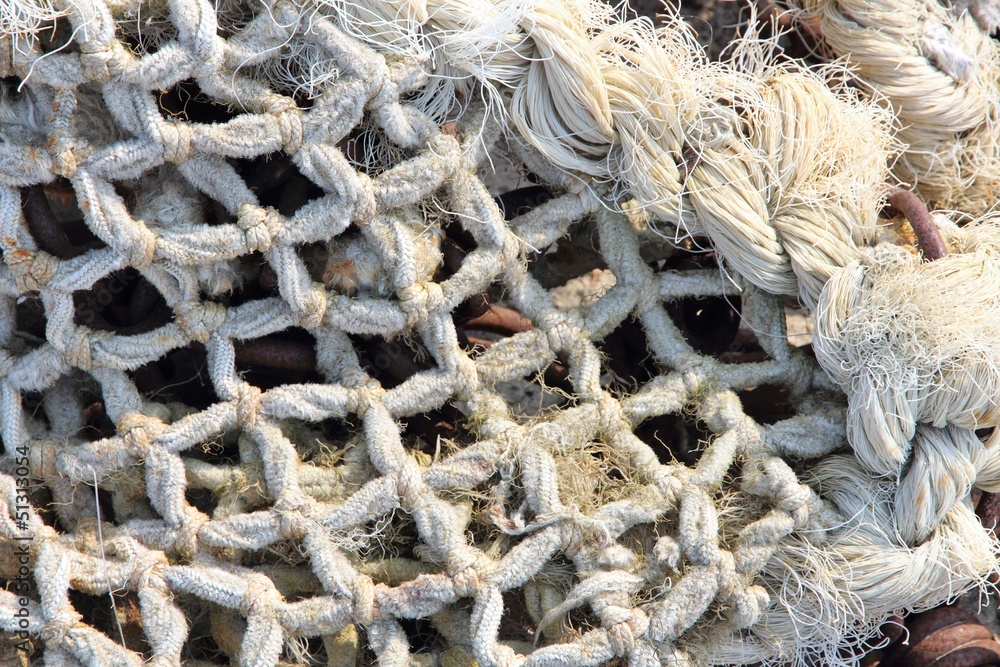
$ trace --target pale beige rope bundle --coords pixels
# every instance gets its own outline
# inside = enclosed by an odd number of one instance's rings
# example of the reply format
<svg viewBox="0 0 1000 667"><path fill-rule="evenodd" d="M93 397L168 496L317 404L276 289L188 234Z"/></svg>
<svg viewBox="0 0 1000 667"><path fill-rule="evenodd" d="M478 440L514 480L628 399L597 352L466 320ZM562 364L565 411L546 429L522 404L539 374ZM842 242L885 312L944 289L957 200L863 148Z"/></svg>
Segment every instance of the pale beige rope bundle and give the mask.
<svg viewBox="0 0 1000 667"><path fill-rule="evenodd" d="M1000 228L988 221L965 229L948 228L942 219L954 252L931 263L904 249L883 246L847 266L827 284L817 310L816 355L848 393L852 410L848 434L861 460L881 474L895 474L905 461L918 422L941 428L949 424L972 430L992 425L1000 419L1000 355L998 319L1000 315Z"/></svg>
<svg viewBox="0 0 1000 667"><path fill-rule="evenodd" d="M642 666L685 661L781 663L813 656L833 664L892 612L930 607L983 580L993 566L993 544L962 501L935 512L930 535L914 550L894 535L893 481L878 482L853 459L828 456L842 446L845 426L825 375L784 337L782 304L762 291L747 288L744 311L771 360L734 366L694 352L660 301L729 293L734 287L711 273L657 273L642 259L639 234L577 175L610 180L615 163L635 168L627 183L649 208L676 197L683 210L669 214L722 238L729 208L756 212L743 236L733 231L725 259L751 280L814 300L815 284L796 277L827 270L872 234L867 217L818 255L779 244L778 224L827 226L829 219L806 214L835 203L834 221L876 205L880 179L856 153L870 148L873 165L888 143L883 120L800 75L750 68L755 75L697 65L683 32L621 26L589 4L561 25L553 12L524 17L534 4L469 5L491 29L478 30L459 2L444 33L423 30L444 7L396 2L386 23L341 20L346 27L366 26L392 56L375 54L316 15L299 22L290 2L234 22L202 0L172 0L157 18L174 26L154 53L129 54L118 37L139 6L89 3L75 12L80 50L41 58L36 44L15 52L12 65L32 95L2 128L0 211L6 245L0 274L2 335L3 541L31 532L40 595L29 603L31 635L42 640L52 661L137 665L143 659L83 622L69 600L70 587L96 595L111 588L136 592L155 664L177 664L193 626L178 601L208 610L219 649L248 666L295 660L294 641L321 636L332 664L354 663L363 631L380 664L593 665L621 657ZM497 140L487 114L466 113L458 124L461 145L401 95L463 83L432 78L441 66L463 73L499 64L499 80L516 86L534 74L520 126L544 151L521 157L562 196L507 224L474 172ZM601 252L619 283L587 312L559 312L519 257L523 249L552 245L582 216L596 212ZM138 268L174 311L174 321L139 337L92 331L74 321L73 292L126 265ZM38 249L19 210L17 187L50 181L58 173L72 178L90 227L107 245L72 260L57 260ZM311 332L324 381L257 390L237 373L234 343L295 327ZM203 410L163 405L141 394L126 372L195 341L205 343L216 402ZM325 193L289 217L263 207L226 159L257 157L281 149ZM473 358L459 347L452 309L495 282L535 325ZM620 398L603 387L597 341L632 315L640 322L657 365L670 370ZM538 372L558 356L568 361L576 402L546 419L518 424L493 387ZM692 409L716 436L694 467L662 462L634 430L644 420ZM364 370L349 334L420 339L432 366L388 391ZM449 403L466 412L474 442L434 460L407 445L397 421ZM247 107L230 123L209 126L162 119L150 92L192 76L213 100ZM308 110L267 85L284 46L324 55L322 91ZM31 471L56 497L62 533L32 510L27 532L11 520L17 499L8 446L28 446ZM536 625L581 606L592 621L583 633L564 635L546 625L543 646L502 638L504 596L520 590ZM437 218L413 216L427 201L444 202L477 247L447 281L433 282ZM533 35L570 36L593 15L618 38L587 54L523 63ZM733 390L779 383L802 405L798 416L765 428L744 415ZM275 271L280 295L225 308L214 296L241 280L237 260L259 251ZM304 243L329 241L367 266L350 284L318 285L298 252ZM377 128L396 162L364 175L349 164L337 143L362 122ZM572 151L540 132L584 122L605 107L572 75L595 62L617 87L608 94L606 124L575 135ZM46 342L28 352L16 345L13 301L39 291L49 321ZM814 125L793 119L803 108L828 110L827 127L847 127L851 109L871 132L871 146L826 146ZM73 382L97 384L118 434L87 443ZM429 618L450 649L413 657L402 619ZM117 520L97 539L89 483L112 493ZM237 434L239 461L205 463L192 449ZM77 109L92 103L95 84L119 133L97 132ZM187 200L219 202L238 222L207 226ZM307 426L329 420L354 423L351 443L329 442ZM111 182L141 178L142 197L130 212ZM633 78L658 57L673 63L676 79ZM49 390L44 421L25 409L23 393ZM218 502L210 516L190 503L188 489L210 490ZM649 136L629 146L606 129L649 127ZM496 47L484 62L447 59L483 43ZM740 255L753 235L776 241L761 257ZM0 593L0 623L9 632L17 599ZM803 485L789 461L809 460L815 476ZM397 56L427 40L429 62ZM304 559L291 569L267 559L268 552ZM372 542L405 551L400 561L386 560ZM587 113L555 94L569 86ZM592 467L593 490L578 483L584 465ZM676 147L668 162L656 151L664 141ZM582 160L584 169L561 164L552 155ZM399 545L400 526L419 538ZM650 94L664 105L634 108ZM347 450L330 457L315 443Z"/></svg>
<svg viewBox="0 0 1000 667"><path fill-rule="evenodd" d="M896 498L895 518L902 537L909 543L919 543L925 540L942 521L951 508L964 500L973 486L988 492L997 492L1000 488L1000 457L996 456L997 438L993 436L985 445L972 430L953 427L939 429L922 425L918 428L913 440L914 451L911 464L897 491Z"/></svg>
<svg viewBox="0 0 1000 667"><path fill-rule="evenodd" d="M848 436L860 461L876 473L903 477L897 495L897 526L907 543L920 543L943 518L950 507L967 496L973 485L988 491L997 487L996 473L1000 452L994 443L984 448L975 430L995 425L1000 417L1000 330L997 326L1000 310L1000 229L995 220L985 220L960 229L940 215L937 220L952 253L928 264L906 249L884 244L847 266L827 283L817 307L815 348L818 359L849 395Z"/></svg>
<svg viewBox="0 0 1000 667"><path fill-rule="evenodd" d="M1000 140L996 137L1000 116L1000 45L981 29L971 14L921 0L863 1L847 0L798 0L792 4L801 9L803 19L817 22L824 43L850 66L855 77L890 106L898 121L898 137L904 146L894 170L901 180L911 184L934 206L979 216L997 205L996 185L1000 178Z"/></svg>

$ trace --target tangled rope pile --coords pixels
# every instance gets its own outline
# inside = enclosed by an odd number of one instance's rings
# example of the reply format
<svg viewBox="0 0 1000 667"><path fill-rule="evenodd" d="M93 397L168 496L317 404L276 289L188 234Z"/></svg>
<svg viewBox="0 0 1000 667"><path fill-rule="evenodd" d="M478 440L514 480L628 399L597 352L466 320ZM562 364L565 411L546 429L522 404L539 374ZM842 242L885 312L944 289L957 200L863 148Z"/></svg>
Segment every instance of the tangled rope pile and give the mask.
<svg viewBox="0 0 1000 667"><path fill-rule="evenodd" d="M709 64L678 20L659 30L587 1L244 2L75 0L10 17L0 53L0 226L2 230L0 408L0 565L28 544L31 593L0 591L0 628L26 634L52 665L208 664L221 655L241 665L303 664L594 665L621 658L632 664L854 662L889 615L934 606L987 579L997 546L973 514L969 489L1000 490L998 444L975 433L1000 421L999 225L988 219L960 228L939 217L949 255L930 263L879 223L895 142L887 109L813 72L768 60L765 48L748 40L730 64ZM525 257L560 242L594 220L601 257L618 282L587 310L558 310ZM768 359L734 365L695 350L666 310L671 301L736 293ZM78 295L122 271L134 271L162 297L168 320L135 333L89 328ZM309 333L319 377L261 389L238 372L238 346L292 329ZM205 407L165 401L139 390L138 370L175 352L204 348L213 396ZM507 222L479 174L505 146L557 196ZM480 350L462 346L454 312L494 286L533 326ZM598 344L631 318L638 320L659 374L623 394L607 384ZM542 372L556 362L568 368L572 400L534 419L514 416L496 386ZM40 232L29 201L39 184L70 186L92 238L85 247ZM635 433L648 420L692 413L712 435L693 466L670 460ZM662 233L710 239L727 270L662 270L644 258L651 239L639 215ZM125 591L136 597L145 649L103 632L80 613L79 599ZM428 357L428 365L391 386L372 376L358 348L369 339L403 339ZM297 204L269 205L247 181L246 162L281 153L310 195ZM447 407L461 416L464 440L427 455L399 422ZM797 412L771 425L747 417L736 393L765 385L782 386ZM816 360L785 339L782 298L795 297L816 316ZM202 123L162 102L164 94L192 83L224 118ZM90 439L81 392L97 390L116 433ZM44 309L44 339L23 333L24 303L37 297ZM463 234L473 247L446 272L445 232ZM275 289L257 297L246 285L265 262ZM528 636L511 636L513 606L521 606ZM418 646L413 627L434 628Z"/></svg>

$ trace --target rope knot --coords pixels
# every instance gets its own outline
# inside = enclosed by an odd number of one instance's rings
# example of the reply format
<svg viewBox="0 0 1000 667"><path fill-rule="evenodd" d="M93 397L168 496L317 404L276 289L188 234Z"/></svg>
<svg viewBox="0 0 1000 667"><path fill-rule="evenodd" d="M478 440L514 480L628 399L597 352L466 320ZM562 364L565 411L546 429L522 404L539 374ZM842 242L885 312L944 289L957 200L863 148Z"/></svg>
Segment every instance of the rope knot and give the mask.
<svg viewBox="0 0 1000 667"><path fill-rule="evenodd" d="M19 290L23 292L40 290L43 286L50 282L55 275L59 265L59 259L43 251L35 251L19 248L5 254L5 259L12 272L15 284Z"/></svg>
<svg viewBox="0 0 1000 667"><path fill-rule="evenodd" d="M163 581L163 573L169 565L169 560L162 551L154 550L147 550L139 554L135 562L135 568L129 577L129 584L138 591L147 588L165 589L167 584Z"/></svg>
<svg viewBox="0 0 1000 667"><path fill-rule="evenodd" d="M308 521L312 506L308 498L302 492L295 490L286 490L281 492L278 499L273 506L273 510L277 515L279 522L279 531L283 537L295 539L302 539L306 535L309 522Z"/></svg>
<svg viewBox="0 0 1000 667"><path fill-rule="evenodd" d="M237 225L244 232L245 240L249 251L267 252L282 228L282 216L274 209L270 207L265 208L246 203L239 207Z"/></svg>
<svg viewBox="0 0 1000 667"><path fill-rule="evenodd" d="M181 558L188 560L193 559L199 549L198 535L202 527L210 521L209 517L190 505L184 508L184 517L180 526L176 529L177 533L172 547Z"/></svg>
<svg viewBox="0 0 1000 667"><path fill-rule="evenodd" d="M602 429L617 431L621 429L626 428L628 423L621 405L612 395L605 393L597 400L597 405L599 420Z"/></svg>
<svg viewBox="0 0 1000 667"><path fill-rule="evenodd" d="M378 211L378 201L374 183L370 177L360 172L355 175L354 200L354 207L353 218L356 223L360 225L366 224L374 218Z"/></svg>
<svg viewBox="0 0 1000 667"><path fill-rule="evenodd" d="M453 390L457 400L462 401L468 400L479 387L478 372L474 361L465 355L459 355L457 362L455 372L454 388Z"/></svg>
<svg viewBox="0 0 1000 667"><path fill-rule="evenodd" d="M352 615L355 622L361 625L366 626L371 624L376 616L375 603L375 585L372 579L365 575L360 575L353 580L353 602Z"/></svg>
<svg viewBox="0 0 1000 667"><path fill-rule="evenodd" d="M314 288L305 295L303 306L298 313L298 323L302 328L309 329L314 329L318 327L322 324L327 306L326 291L319 285L314 283Z"/></svg>
<svg viewBox="0 0 1000 667"><path fill-rule="evenodd" d="M112 43L108 48L97 51L84 51L88 46L85 42L81 47L79 58L84 77L91 81L104 83L124 72L126 55L123 47L117 43Z"/></svg>
<svg viewBox="0 0 1000 667"><path fill-rule="evenodd" d="M117 423L117 431L126 441L128 450L139 456L144 458L150 455L151 445L163 432L166 427L160 420L137 412L125 414Z"/></svg>
<svg viewBox="0 0 1000 667"><path fill-rule="evenodd" d="M353 411L357 414L359 418L364 418L367 412L372 405L380 400L381 396L387 392L376 380L369 378L364 385L356 386L354 394L354 407Z"/></svg>
<svg viewBox="0 0 1000 667"><path fill-rule="evenodd" d="M284 95L273 93L269 93L262 103L262 110L266 113L274 115L278 115L287 111L292 110L297 108L293 99Z"/></svg>
<svg viewBox="0 0 1000 667"><path fill-rule="evenodd" d="M379 61L379 70L371 79L380 79L377 92L370 99L366 107L370 111L377 111L388 104L398 102L399 98L399 89L396 83L392 80L389 68L385 66L384 61Z"/></svg>
<svg viewBox="0 0 1000 667"><path fill-rule="evenodd" d="M551 314L544 317L538 324L539 328L545 331L547 340L552 351L557 353L569 351L575 343L574 334L572 329L561 314Z"/></svg>
<svg viewBox="0 0 1000 667"><path fill-rule="evenodd" d="M178 164L185 161L190 157L192 152L191 141L191 130L185 125L179 122L173 122L168 120L155 124L155 129L162 151L164 160L171 163Z"/></svg>
<svg viewBox="0 0 1000 667"><path fill-rule="evenodd" d="M226 310L223 305L212 302L185 301L178 305L175 309L176 322L189 340L207 343L212 333L222 325L226 317Z"/></svg>
<svg viewBox="0 0 1000 667"><path fill-rule="evenodd" d="M117 433L123 437L128 437L133 431L138 429L145 430L147 425L153 418L138 412L133 412L125 415L117 422Z"/></svg>
<svg viewBox="0 0 1000 667"><path fill-rule="evenodd" d="M278 123L278 131L281 135L281 146L287 155L294 155L302 146L302 121L303 111L296 106L292 98L272 93L265 98L261 106L264 112L272 115Z"/></svg>
<svg viewBox="0 0 1000 667"><path fill-rule="evenodd" d="M630 610L630 617L627 622L632 631L633 635L639 637L645 636L649 628L650 620L647 614L643 609L637 607Z"/></svg>
<svg viewBox="0 0 1000 667"><path fill-rule="evenodd" d="M137 220L138 233L135 242L124 250L125 257L130 266L142 270L148 268L152 263L155 256L156 239L156 235L143 224Z"/></svg>
<svg viewBox="0 0 1000 667"><path fill-rule="evenodd" d="M813 495L810 488L800 484L790 484L783 487L778 490L778 507L792 515L796 522L797 527L801 528L804 523L808 518L808 504Z"/></svg>
<svg viewBox="0 0 1000 667"><path fill-rule="evenodd" d="M54 649L59 647L64 643L66 636L78 623L82 621L82 616L70 606L66 606L51 617L39 634L47 648Z"/></svg>
<svg viewBox="0 0 1000 667"><path fill-rule="evenodd" d="M281 136L283 149L286 154L293 155L298 152L301 147L303 139L303 128L302 111L293 107L275 114Z"/></svg>
<svg viewBox="0 0 1000 667"><path fill-rule="evenodd" d="M452 584L455 595L460 598L469 597L474 597L478 592L482 584L478 570L475 566L471 566L464 569L452 577Z"/></svg>
<svg viewBox="0 0 1000 667"><path fill-rule="evenodd" d="M95 333L85 327L72 327L72 329L63 341L61 352L69 365L88 372L92 369L92 339Z"/></svg>
<svg viewBox="0 0 1000 667"><path fill-rule="evenodd" d="M428 319L429 313L443 303L444 297L442 289L439 284L431 282L418 282L399 290L398 295L400 305L406 315L408 323L411 324Z"/></svg>
<svg viewBox="0 0 1000 667"><path fill-rule="evenodd" d="M677 473L672 470L659 467L651 473L651 480L663 496L663 504L670 506L676 506L683 491L683 481L677 477Z"/></svg>
<svg viewBox="0 0 1000 667"><path fill-rule="evenodd" d="M746 421L740 400L733 391L721 391L709 394L702 402L700 406L700 417L713 432L724 433L737 428Z"/></svg>
<svg viewBox="0 0 1000 667"><path fill-rule="evenodd" d="M732 622L740 629L749 628L756 624L764 607L770 602L770 597L764 588L758 585L751 585L736 592L735 597L735 612L732 616Z"/></svg>
<svg viewBox="0 0 1000 667"><path fill-rule="evenodd" d="M263 392L258 388L245 382L238 385L236 392L236 410L237 422L242 425L255 426L257 419L257 412L260 405L260 398Z"/></svg>
<svg viewBox="0 0 1000 667"><path fill-rule="evenodd" d="M634 649L636 638L644 636L649 626L648 616L640 609L610 605L602 610L600 615L602 623L607 629L608 640L615 657L622 657Z"/></svg>
<svg viewBox="0 0 1000 667"><path fill-rule="evenodd" d="M239 607L240 611L244 616L263 615L272 616L277 613L277 607L283 604L284 600L281 595L274 586L273 582L266 576L252 573L246 576L247 588L240 601Z"/></svg>
<svg viewBox="0 0 1000 667"><path fill-rule="evenodd" d="M51 147L49 151L52 162L52 172L57 175L71 180L77 169L77 158L71 141L67 139L59 139Z"/></svg>
<svg viewBox="0 0 1000 667"><path fill-rule="evenodd" d="M633 649L635 642L635 637L632 629L627 622L620 622L614 624L607 628L607 635L611 649L615 657L622 657Z"/></svg>
<svg viewBox="0 0 1000 667"><path fill-rule="evenodd" d="M585 543L586 539L583 528L578 522L572 521L564 521L555 524L559 530L559 545L561 550L570 558L574 557Z"/></svg>

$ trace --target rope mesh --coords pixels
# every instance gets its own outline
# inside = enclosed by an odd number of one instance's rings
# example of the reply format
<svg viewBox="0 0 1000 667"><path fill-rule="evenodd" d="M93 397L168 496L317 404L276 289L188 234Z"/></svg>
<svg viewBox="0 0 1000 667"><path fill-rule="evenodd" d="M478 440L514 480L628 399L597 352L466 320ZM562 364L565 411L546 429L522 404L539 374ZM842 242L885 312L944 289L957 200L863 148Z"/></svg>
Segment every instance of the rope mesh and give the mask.
<svg viewBox="0 0 1000 667"><path fill-rule="evenodd" d="M788 344L780 299L712 269L665 271L643 258L652 238L613 188L568 175L516 140L511 150L556 196L507 222L480 174L508 141L493 115L474 102L449 126L416 101L428 82L421 61L370 49L322 17L305 22L289 2L264 6L172 0L155 7L81 0L68 7L56 30L4 37L0 68L19 81L5 86L0 119L0 293L0 435L3 441L0 511L0 575L14 581L22 544L35 588L25 606L16 590L0 591L0 627L12 635L25 629L52 665L209 664L214 655L242 664L595 665L626 658L630 665L854 660L883 619L900 610L931 607L982 580L992 565L993 547L965 503L941 511L940 525L915 549L891 532L894 480L874 478L850 457L832 454L845 447L846 399L809 354ZM525 260L592 224L600 254L617 283L586 309L559 309ZM695 350L666 310L673 301L738 294L767 359L735 364ZM135 271L169 308L169 321L128 333L88 326L89 302L125 271ZM318 375L261 389L239 372L237 349L292 329L308 332ZM202 408L143 394L136 373L152 362L203 346L212 399ZM68 183L94 241L57 247L28 224L32 187ZM461 343L455 310L492 288L533 325L474 351ZM658 373L624 393L608 382L599 342L635 318ZM558 408L527 418L512 412L497 387L537 375L556 362L566 367L573 392ZM641 424L667 414L698 421L712 434L694 464L671 460L635 433ZM81 595L106 596L135 599L146 648L100 629L80 612ZM266 204L242 166L265 157L298 170L304 205ZM393 383L372 375L362 347L370 340L401 341L427 354L426 366ZM448 407L462 423L464 442L439 442L433 457L407 437L403 422ZM745 415L736 393L766 384L785 390L796 415L766 426ZM220 122L199 122L163 101L164 92L193 83ZM116 434L88 440L82 392L96 386ZM444 275L444 228L459 228L473 242L458 264ZM44 341L23 333L25 298L43 305ZM272 291L246 288L272 273ZM71 32L72 46L54 49Z"/></svg>

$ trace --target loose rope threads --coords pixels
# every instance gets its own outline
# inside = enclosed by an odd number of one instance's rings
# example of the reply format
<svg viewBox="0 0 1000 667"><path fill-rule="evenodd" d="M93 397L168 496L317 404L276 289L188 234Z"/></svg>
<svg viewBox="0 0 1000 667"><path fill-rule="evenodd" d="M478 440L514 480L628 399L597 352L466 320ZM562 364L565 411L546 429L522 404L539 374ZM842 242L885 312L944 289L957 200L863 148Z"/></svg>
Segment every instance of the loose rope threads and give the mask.
<svg viewBox="0 0 1000 667"><path fill-rule="evenodd" d="M621 658L641 667L667 663L849 663L890 613L933 607L988 576L996 547L971 511L967 487L996 485L996 448L971 430L994 421L991 312L962 329L953 314L987 294L970 276L992 276L997 233L992 222L945 231L949 257L923 265L909 249L874 243L893 143L886 111L810 72L765 63L763 49L746 43L736 64L709 65L683 24L624 23L597 2L375 2L253 5L177 0L154 6L82 0L65 6L74 45L45 55L37 38L3 39L3 74L23 80L25 93L0 103L0 217L4 262L0 275L1 549L28 535L34 552L28 634L43 643L47 661L140 665L146 658L90 626L74 608L68 592L134 591L153 664L179 664L195 631L213 635L218 649L242 665L276 665L303 638L322 638L327 656L357 662L363 639L381 664L594 665ZM681 234L706 234L744 285L744 313L771 359L732 365L696 352L667 314L663 301L732 293L734 285L709 272L657 272L642 258L640 234L617 208L627 196ZM523 260L527 248L546 248L586 215L594 216L601 254L618 283L586 312L559 312ZM79 322L74 294L129 266L162 296L169 322L136 336L93 330ZM60 177L70 183L97 244L75 258L42 251L22 212L19 190ZM294 327L310 332L321 381L258 389L237 372L237 345ZM140 392L130 372L194 342L204 346L214 397L205 409L167 404ZM504 134L558 197L507 223L476 172ZM533 325L472 356L459 345L454 309L495 283ZM639 321L660 374L628 396L606 390L597 342L631 316ZM567 363L574 401L542 419L517 421L494 387L538 372L556 358ZM233 164L281 151L320 194L292 212L266 207ZM692 410L714 435L695 466L662 462L635 430L648 419ZM355 342L365 336L420 341L428 363L388 390L366 371ZM468 442L433 458L410 446L398 422L448 405L469 423ZM785 340L781 302L772 295L798 296L817 317L817 353L848 394L847 411L822 372ZM191 78L212 101L241 111L214 125L164 117L155 95ZM798 408L796 416L765 427L744 414L734 391L770 384L783 385ZM12 520L21 497L13 474L19 449L29 450L30 472L51 491L58 524L32 507L25 527ZM45 311L45 342L27 348L16 338L15 300L37 291ZM117 433L93 442L84 439L80 382L99 392ZM277 293L235 305L225 297L264 258ZM475 244L446 279L436 280L446 220ZM501 632L510 595L523 595L538 646ZM426 618L448 648L414 655L403 621ZM95 530L94 480L112 499L116 522ZM0 591L0 627L12 633L19 599ZM367 153L346 155L344 140L355 129L374 144ZM222 461L191 451L219 438L234 455ZM306 266L306 246L321 243L329 252L323 267ZM866 353L879 361L861 374L837 375ZM41 418L24 404L27 392L47 392ZM883 389L892 400L861 412L858 401ZM345 441L331 439L317 426L327 422L349 431ZM440 131L439 120L458 115L455 134ZM121 182L137 188L134 203L121 196ZM847 434L858 457L838 455ZM566 628L573 609L588 625ZM142 14L148 43L132 28ZM192 491L213 497L196 508Z"/></svg>
<svg viewBox="0 0 1000 667"><path fill-rule="evenodd" d="M904 145L893 171L936 207L957 210L972 216L979 216L996 207L996 186L1000 178L1000 147L996 130L1000 112L1000 48L988 34L981 31L971 13L930 3L905 0L901 2L810 1L795 3L803 19L818 22L823 42L848 64L860 83L877 93L898 119L898 137ZM971 3L983 10L975 13L981 17L992 11L987 3Z"/></svg>

